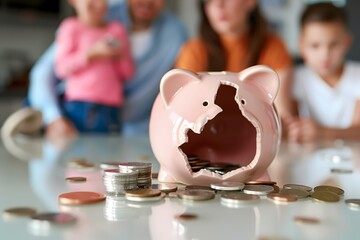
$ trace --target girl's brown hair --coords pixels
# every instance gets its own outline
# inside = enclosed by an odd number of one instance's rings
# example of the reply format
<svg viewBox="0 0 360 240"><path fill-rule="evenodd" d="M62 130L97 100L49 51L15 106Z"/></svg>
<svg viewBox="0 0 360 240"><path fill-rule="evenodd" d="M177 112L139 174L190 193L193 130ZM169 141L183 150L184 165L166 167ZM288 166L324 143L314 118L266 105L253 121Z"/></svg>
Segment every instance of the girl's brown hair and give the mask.
<svg viewBox="0 0 360 240"><path fill-rule="evenodd" d="M227 64L226 55L225 51L220 41L220 37L214 30L211 26L208 18L205 12L205 1L200 1L201 16L200 25L200 38L204 43L207 51L208 57L208 65L206 71L221 71L225 70ZM266 36L267 30L267 25L265 19L262 14L258 6L256 6L253 11L249 15L248 19L249 29L249 40L250 38L248 49L249 49L248 54L246 57L246 62L245 67L249 67L257 64L258 60L264 44Z"/></svg>

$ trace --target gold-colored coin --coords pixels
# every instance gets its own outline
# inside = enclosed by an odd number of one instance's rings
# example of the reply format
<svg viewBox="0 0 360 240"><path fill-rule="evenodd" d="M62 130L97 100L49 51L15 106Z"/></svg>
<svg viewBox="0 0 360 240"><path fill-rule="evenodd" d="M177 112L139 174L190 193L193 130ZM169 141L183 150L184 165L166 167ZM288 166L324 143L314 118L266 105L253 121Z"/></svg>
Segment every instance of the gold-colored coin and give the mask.
<svg viewBox="0 0 360 240"><path fill-rule="evenodd" d="M213 199L215 197L215 193L213 191L203 190L179 190L181 191L177 191L178 196L180 199L194 201L201 201Z"/></svg>
<svg viewBox="0 0 360 240"><path fill-rule="evenodd" d="M315 192L326 191L334 193L340 196L344 194L344 190L338 187L325 185L321 185L314 188L314 190Z"/></svg>
<svg viewBox="0 0 360 240"><path fill-rule="evenodd" d="M158 189L133 189L135 190L130 190L126 191L126 196L137 197L154 197L159 196L161 195L161 191Z"/></svg>
<svg viewBox="0 0 360 240"><path fill-rule="evenodd" d="M84 177L69 177L64 179L67 180L65 181L72 183L76 183L85 182L87 179Z"/></svg>
<svg viewBox="0 0 360 240"><path fill-rule="evenodd" d="M36 209L27 207L19 207L15 208L10 208L3 211L3 216L4 218L19 217L31 217L35 215L36 215L37 212Z"/></svg>
<svg viewBox="0 0 360 240"><path fill-rule="evenodd" d="M312 190L312 188L308 186L304 185L296 184L286 184L282 187L285 189L298 189L303 190L309 192L313 191Z"/></svg>
<svg viewBox="0 0 360 240"><path fill-rule="evenodd" d="M279 191L281 192L279 193L290 196L294 196L298 198L298 199L302 199L307 198L310 194L309 192L304 190L298 189L283 189Z"/></svg>
<svg viewBox="0 0 360 240"><path fill-rule="evenodd" d="M314 191L316 192L312 193L311 197L315 199L316 200L324 202L336 202L340 201L340 196L337 194L332 192L326 191Z"/></svg>

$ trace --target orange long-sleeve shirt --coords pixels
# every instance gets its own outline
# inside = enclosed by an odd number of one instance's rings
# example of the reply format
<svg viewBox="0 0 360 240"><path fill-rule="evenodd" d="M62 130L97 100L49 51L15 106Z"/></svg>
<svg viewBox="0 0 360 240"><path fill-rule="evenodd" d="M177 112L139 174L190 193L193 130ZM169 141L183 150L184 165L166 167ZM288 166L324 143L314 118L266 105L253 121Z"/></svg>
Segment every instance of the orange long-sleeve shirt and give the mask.
<svg viewBox="0 0 360 240"><path fill-rule="evenodd" d="M262 51L260 54L258 64L266 65L277 71L279 71L292 65L292 59L286 47L282 40L277 36L269 33L266 38ZM207 71L208 60L207 53L204 43L198 38L190 40L184 45L176 62L175 67L190 70L196 72ZM224 47L227 59L227 63L225 71L239 72L245 68L246 55L248 50L248 46L249 36L244 36L239 38L222 38L221 40Z"/></svg>

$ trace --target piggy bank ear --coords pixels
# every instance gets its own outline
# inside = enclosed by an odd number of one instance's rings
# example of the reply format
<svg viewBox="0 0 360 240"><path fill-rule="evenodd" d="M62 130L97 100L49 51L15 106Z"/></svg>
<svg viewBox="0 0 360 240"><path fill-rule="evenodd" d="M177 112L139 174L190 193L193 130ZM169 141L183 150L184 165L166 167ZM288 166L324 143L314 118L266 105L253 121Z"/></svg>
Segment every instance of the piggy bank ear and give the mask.
<svg viewBox="0 0 360 240"><path fill-rule="evenodd" d="M195 73L190 71L178 69L173 69L166 73L161 80L160 85L160 93L166 107L168 107L172 99L180 89L186 85L191 82L198 81L199 81L198 75Z"/></svg>
<svg viewBox="0 0 360 240"><path fill-rule="evenodd" d="M239 77L240 81L244 82L248 82L248 83L257 85L259 88L263 90L266 96L270 103L273 103L275 99L278 92L280 86L280 82L277 74L275 71L268 67L263 65L258 65L246 69L239 73Z"/></svg>

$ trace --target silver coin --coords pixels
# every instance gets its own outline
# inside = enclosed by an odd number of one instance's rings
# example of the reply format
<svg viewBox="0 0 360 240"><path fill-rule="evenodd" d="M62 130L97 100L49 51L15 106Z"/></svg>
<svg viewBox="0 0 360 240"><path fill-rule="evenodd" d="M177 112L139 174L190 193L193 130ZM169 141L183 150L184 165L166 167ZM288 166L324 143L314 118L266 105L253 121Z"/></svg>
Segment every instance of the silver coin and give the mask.
<svg viewBox="0 0 360 240"><path fill-rule="evenodd" d="M213 191L203 190L181 190L177 192L177 194L180 199L194 201L201 201L213 199L215 197L215 193Z"/></svg>
<svg viewBox="0 0 360 240"><path fill-rule="evenodd" d="M356 208L360 209L360 199L346 199L345 202L349 207Z"/></svg>
<svg viewBox="0 0 360 240"><path fill-rule="evenodd" d="M74 223L78 220L77 219L74 215L67 213L43 213L34 216L32 217L32 221L42 223L40 222L45 222L58 225L62 225Z"/></svg>
<svg viewBox="0 0 360 240"><path fill-rule="evenodd" d="M241 204L255 202L259 200L260 198L259 196L246 194L242 192L232 192L230 193L226 193L222 195L221 196L221 201L227 204Z"/></svg>
<svg viewBox="0 0 360 240"><path fill-rule="evenodd" d="M152 189L156 189L160 190L160 191L165 193L176 192L178 188L177 185L173 184L169 184L163 183L161 184L152 184L151 187Z"/></svg>
<svg viewBox="0 0 360 240"><path fill-rule="evenodd" d="M274 189L272 186L268 185L246 185L244 189L243 188L243 192L247 194L258 195L265 195L275 190Z"/></svg>
<svg viewBox="0 0 360 240"><path fill-rule="evenodd" d="M312 188L308 186L304 185L296 184L286 184L282 187L285 189L298 189L310 192L312 191Z"/></svg>
<svg viewBox="0 0 360 240"><path fill-rule="evenodd" d="M245 186L245 184L240 182L224 182L220 183L215 183L210 185L211 187L212 188L218 190L229 191L240 190L244 188Z"/></svg>

